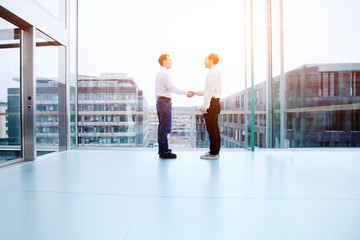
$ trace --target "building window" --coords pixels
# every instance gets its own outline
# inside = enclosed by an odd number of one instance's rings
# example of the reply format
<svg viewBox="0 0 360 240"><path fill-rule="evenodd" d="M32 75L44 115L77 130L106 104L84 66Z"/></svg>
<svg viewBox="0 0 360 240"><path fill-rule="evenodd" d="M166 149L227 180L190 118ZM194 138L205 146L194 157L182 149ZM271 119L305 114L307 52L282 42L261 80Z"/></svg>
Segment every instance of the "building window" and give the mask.
<svg viewBox="0 0 360 240"><path fill-rule="evenodd" d="M328 131L344 131L344 116L345 111L330 111L328 114L326 129Z"/></svg>
<svg viewBox="0 0 360 240"><path fill-rule="evenodd" d="M234 114L234 123L238 123L239 121L239 115L238 114Z"/></svg>
<svg viewBox="0 0 360 240"><path fill-rule="evenodd" d="M353 110L352 113L352 131L360 131L360 110Z"/></svg>
<svg viewBox="0 0 360 240"><path fill-rule="evenodd" d="M335 96L339 96L339 74L337 73L329 73L325 72L327 73L321 73L320 76L320 86L319 95L325 97Z"/></svg>
<svg viewBox="0 0 360 240"><path fill-rule="evenodd" d="M259 94L260 90L258 89L257 88L254 92L254 104L259 104L260 102L259 98L260 92Z"/></svg>
<svg viewBox="0 0 360 240"><path fill-rule="evenodd" d="M353 96L360 96L360 72L352 72L350 75L350 95Z"/></svg>
<svg viewBox="0 0 360 240"><path fill-rule="evenodd" d="M287 116L287 129L289 130L293 130L293 113L288 113Z"/></svg>
<svg viewBox="0 0 360 240"><path fill-rule="evenodd" d="M240 96L237 96L235 102L235 108L240 108Z"/></svg>
<svg viewBox="0 0 360 240"><path fill-rule="evenodd" d="M231 114L228 115L229 121L229 123L232 123L233 121L233 115Z"/></svg>

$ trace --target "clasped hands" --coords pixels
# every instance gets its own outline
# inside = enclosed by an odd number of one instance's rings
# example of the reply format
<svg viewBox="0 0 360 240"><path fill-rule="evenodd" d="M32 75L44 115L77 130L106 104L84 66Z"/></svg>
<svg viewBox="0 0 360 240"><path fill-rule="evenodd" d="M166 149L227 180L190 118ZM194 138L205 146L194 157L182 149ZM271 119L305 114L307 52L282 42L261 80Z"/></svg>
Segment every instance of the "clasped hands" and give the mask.
<svg viewBox="0 0 360 240"><path fill-rule="evenodd" d="M196 94L195 93L194 91L188 91L187 97L191 98L192 97Z"/></svg>

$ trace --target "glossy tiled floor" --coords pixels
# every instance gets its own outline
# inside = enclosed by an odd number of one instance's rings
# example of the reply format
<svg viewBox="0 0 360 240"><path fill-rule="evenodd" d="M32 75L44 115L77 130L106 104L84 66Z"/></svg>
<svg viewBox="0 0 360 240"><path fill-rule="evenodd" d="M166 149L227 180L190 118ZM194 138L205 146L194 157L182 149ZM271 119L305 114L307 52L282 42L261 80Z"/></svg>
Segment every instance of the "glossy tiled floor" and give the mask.
<svg viewBox="0 0 360 240"><path fill-rule="evenodd" d="M360 150L306 150L263 150L252 153L247 151L222 151L220 161L199 159L200 151L177 151L179 157L175 160L159 160L156 151L75 150L41 158L35 162L0 169L0 240L80 240L84 239L119 240L233 240L312 240L360 240Z"/></svg>

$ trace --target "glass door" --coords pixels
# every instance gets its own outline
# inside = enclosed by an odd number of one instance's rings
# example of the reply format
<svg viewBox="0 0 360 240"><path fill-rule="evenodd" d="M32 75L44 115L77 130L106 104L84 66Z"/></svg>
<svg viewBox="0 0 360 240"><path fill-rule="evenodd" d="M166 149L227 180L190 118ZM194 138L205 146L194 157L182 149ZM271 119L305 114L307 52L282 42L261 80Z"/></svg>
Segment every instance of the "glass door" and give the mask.
<svg viewBox="0 0 360 240"><path fill-rule="evenodd" d="M66 141L67 131L66 124L65 73L65 47L41 32L37 30L36 57L36 142L37 156L43 155L48 153L66 150L67 139Z"/></svg>
<svg viewBox="0 0 360 240"><path fill-rule="evenodd" d="M16 26L5 20L0 17L0 97L0 165L12 160L22 157L21 148L22 150L21 137L21 98L20 63L20 29Z"/></svg>

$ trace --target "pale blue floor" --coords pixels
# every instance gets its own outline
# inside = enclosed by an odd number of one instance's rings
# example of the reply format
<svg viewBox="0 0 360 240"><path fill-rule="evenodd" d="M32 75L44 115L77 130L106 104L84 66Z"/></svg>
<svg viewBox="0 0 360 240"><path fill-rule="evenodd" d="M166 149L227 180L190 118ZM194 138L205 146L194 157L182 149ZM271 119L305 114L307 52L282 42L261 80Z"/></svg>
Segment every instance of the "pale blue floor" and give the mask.
<svg viewBox="0 0 360 240"><path fill-rule="evenodd" d="M0 169L0 240L78 240L83 239L118 240L264 240L360 240L360 150L275 150L251 152L247 151L222 151L220 161L198 159L201 151L177 151L178 156L177 160L160 160L155 151L75 150L41 158L35 162Z"/></svg>

